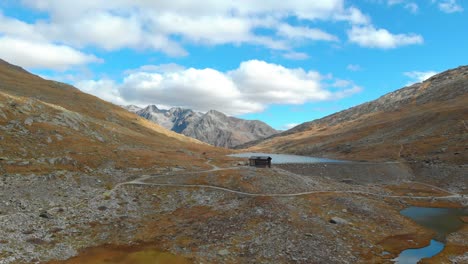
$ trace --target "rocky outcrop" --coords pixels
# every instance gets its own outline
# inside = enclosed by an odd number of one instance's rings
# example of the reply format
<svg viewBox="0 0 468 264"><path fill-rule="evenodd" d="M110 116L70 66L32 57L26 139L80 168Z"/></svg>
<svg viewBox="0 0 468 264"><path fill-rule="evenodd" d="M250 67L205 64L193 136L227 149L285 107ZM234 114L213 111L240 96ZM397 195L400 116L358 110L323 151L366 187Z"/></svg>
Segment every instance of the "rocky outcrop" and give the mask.
<svg viewBox="0 0 468 264"><path fill-rule="evenodd" d="M245 120L227 116L220 112L213 110L203 113L177 107L167 110L159 109L154 105L150 105L145 108L141 109L135 106L127 106L124 108L139 115L172 131L183 134L187 136L192 137L215 146L230 148L251 141L270 136L278 132L261 121L253 120Z"/></svg>

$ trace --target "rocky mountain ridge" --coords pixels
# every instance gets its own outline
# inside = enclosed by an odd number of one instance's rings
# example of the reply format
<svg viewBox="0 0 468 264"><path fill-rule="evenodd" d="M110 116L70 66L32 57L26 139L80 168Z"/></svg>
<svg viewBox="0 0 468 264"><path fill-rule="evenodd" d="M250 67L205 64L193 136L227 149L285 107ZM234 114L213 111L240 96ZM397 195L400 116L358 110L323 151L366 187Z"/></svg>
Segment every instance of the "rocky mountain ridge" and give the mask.
<svg viewBox="0 0 468 264"><path fill-rule="evenodd" d="M462 66L436 75L421 83L417 83L387 94L377 99L328 116L320 119L304 123L294 128L262 140L253 141L237 147L256 150L285 152L299 154L351 159L388 160L403 159L411 161L416 160L439 161L459 163L465 164L468 160L468 135L467 130L468 118L468 66Z"/></svg>
<svg viewBox="0 0 468 264"><path fill-rule="evenodd" d="M359 118L360 116L378 112L387 112L396 111L401 108L411 104L416 105L423 105L431 102L446 101L468 94L468 87L465 82L460 82L460 78L468 78L468 66L460 66L460 67L435 75L422 82L410 85L384 95L375 100L368 102L314 121L303 123L287 132L290 133L301 131L309 126L313 124L324 124L333 125L342 122L348 121Z"/></svg>
<svg viewBox="0 0 468 264"><path fill-rule="evenodd" d="M230 148L254 140L267 137L278 132L263 122L256 120L245 120L228 116L215 110L211 110L205 113L198 112L188 109L184 109L179 107L175 107L168 110L160 109L154 105L150 105L144 108L140 108L136 106L130 105L124 108L166 128L173 131L187 136L192 137L215 146Z"/></svg>

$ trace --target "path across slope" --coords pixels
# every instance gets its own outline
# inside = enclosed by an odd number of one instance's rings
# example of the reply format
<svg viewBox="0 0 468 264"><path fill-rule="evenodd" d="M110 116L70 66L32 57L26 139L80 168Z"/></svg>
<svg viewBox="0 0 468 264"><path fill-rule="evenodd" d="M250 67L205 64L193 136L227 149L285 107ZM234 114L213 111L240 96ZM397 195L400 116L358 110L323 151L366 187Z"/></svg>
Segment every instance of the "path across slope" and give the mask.
<svg viewBox="0 0 468 264"><path fill-rule="evenodd" d="M385 198L408 199L433 200L453 199L464 198L468 199L468 197L439 188L439 187L424 183L428 187L434 188L438 190L451 194L444 196L421 196L399 195L390 195L363 191L349 190L318 190L293 193L250 193L219 186L202 184L184 184L162 183L149 183L144 181L149 179L164 176L175 176L180 175L183 173L173 173L175 174L163 175L144 175L137 179L130 181L117 184L111 191L112 192L124 185L136 185L149 186L162 187L185 188L199 188L216 190L245 196L256 197L293 197L304 196L312 194L342 193L346 193L375 196ZM212 165L210 159L205 163L213 167L212 169L203 171L191 172L191 174L237 169L242 169L239 167L232 167L222 168ZM182 174L188 174L185 172ZM293 174L292 172L288 172Z"/></svg>

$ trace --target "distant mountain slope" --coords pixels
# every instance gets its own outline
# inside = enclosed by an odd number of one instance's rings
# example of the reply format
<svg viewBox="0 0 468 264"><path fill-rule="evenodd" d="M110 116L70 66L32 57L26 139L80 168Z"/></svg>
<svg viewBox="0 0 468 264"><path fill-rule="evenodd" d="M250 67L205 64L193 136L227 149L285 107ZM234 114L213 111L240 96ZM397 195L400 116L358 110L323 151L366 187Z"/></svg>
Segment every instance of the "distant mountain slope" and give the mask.
<svg viewBox="0 0 468 264"><path fill-rule="evenodd" d="M155 105L150 105L142 109L135 106L126 106L125 108L136 113L141 116L168 129L181 134L198 139L204 142L217 146L229 148L254 140L270 136L278 132L261 121L253 120L245 120L233 117L229 117L218 111L212 110L204 114L200 112L196 112L190 109L174 108L167 110L158 109Z"/></svg>
<svg viewBox="0 0 468 264"><path fill-rule="evenodd" d="M462 164L468 164L468 66L464 66L441 73L421 83L414 84L383 96L377 99L314 121L304 123L292 129L263 140L251 142L240 147L256 150L272 151L353 159L386 160L394 160L398 159L413 160L441 161Z"/></svg>
<svg viewBox="0 0 468 264"><path fill-rule="evenodd" d="M204 166L204 158L200 154L207 151L222 152L199 141L167 130L119 107L82 92L71 86L57 82L45 80L29 73L21 68L0 60L0 173L26 172L45 173L59 169L86 171L102 168L143 169L187 164L187 166Z"/></svg>

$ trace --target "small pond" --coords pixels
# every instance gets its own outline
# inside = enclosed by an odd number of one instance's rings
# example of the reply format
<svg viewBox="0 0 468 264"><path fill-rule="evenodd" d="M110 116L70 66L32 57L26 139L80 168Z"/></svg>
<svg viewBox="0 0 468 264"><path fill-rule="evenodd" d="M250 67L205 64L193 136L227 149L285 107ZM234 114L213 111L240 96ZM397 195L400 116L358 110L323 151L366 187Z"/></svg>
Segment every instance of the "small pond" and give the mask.
<svg viewBox="0 0 468 264"><path fill-rule="evenodd" d="M243 158L248 158L252 156L270 156L272 159L272 163L275 164L301 163L317 163L340 162L344 162L344 161L329 159L322 158L318 158L306 156L293 155L283 154L260 153L251 152L246 152L248 153L244 153L232 154L228 156Z"/></svg>
<svg viewBox="0 0 468 264"><path fill-rule="evenodd" d="M444 249L446 236L451 233L461 228L464 224L461 220L461 216L465 216L468 215L468 209L452 208L438 208L416 207L410 207L399 212L403 215L411 219L417 223L436 232L436 236L431 241L430 245L426 247L417 249L409 249L405 250L395 259L396 263L403 264L411 264L416 263L423 258L428 258L436 255Z"/></svg>
<svg viewBox="0 0 468 264"><path fill-rule="evenodd" d="M147 245L123 246L104 245L87 249L81 252L78 256L62 261L52 261L47 264L80 264L84 263L89 264L149 264L147 263L156 264L164 264L168 263L175 264L187 264L192 262L189 259L166 252L160 251Z"/></svg>

